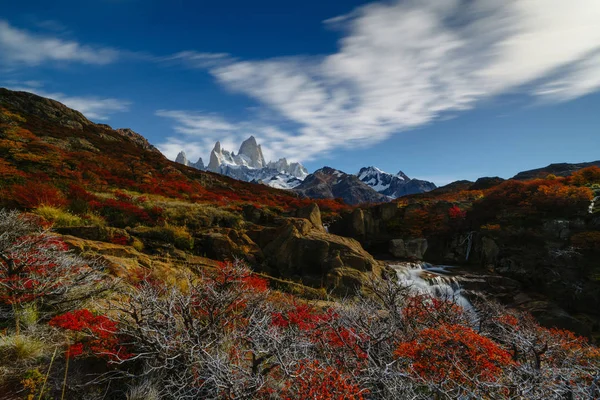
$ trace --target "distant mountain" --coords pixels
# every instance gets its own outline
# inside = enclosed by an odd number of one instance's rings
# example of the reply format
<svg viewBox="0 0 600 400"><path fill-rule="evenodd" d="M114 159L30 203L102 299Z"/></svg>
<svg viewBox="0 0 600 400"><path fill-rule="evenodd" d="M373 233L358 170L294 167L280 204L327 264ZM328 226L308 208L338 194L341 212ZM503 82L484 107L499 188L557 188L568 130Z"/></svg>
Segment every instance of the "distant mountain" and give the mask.
<svg viewBox="0 0 600 400"><path fill-rule="evenodd" d="M181 151L177 156L175 162L188 166L201 170L205 170L205 167L202 158L200 157L196 163L193 163L187 159L186 155L184 151Z"/></svg>
<svg viewBox="0 0 600 400"><path fill-rule="evenodd" d="M342 198L347 204L352 204L385 202L391 200L386 196L381 194L376 191L370 186L360 180L356 175L348 174L338 170L328 167L324 167L307 176L302 183L295 188L294 191L304 196L314 198Z"/></svg>
<svg viewBox="0 0 600 400"><path fill-rule="evenodd" d="M390 174L372 166L361 168L357 175L360 180L371 187L379 193L392 198L396 198L407 195L427 192L436 189L436 185L432 182L415 179L410 179L407 175L400 171L395 175Z"/></svg>
<svg viewBox="0 0 600 400"><path fill-rule="evenodd" d="M520 172L511 179L518 180L525 180L539 178L543 178L550 174L558 176L568 176L578 170L592 166L596 166L600 167L600 160L597 161L581 163L561 163L551 164L545 167Z"/></svg>
<svg viewBox="0 0 600 400"><path fill-rule="evenodd" d="M228 176L242 181L262 183L272 187L283 189L291 189L299 185L308 174L306 168L299 163L289 163L285 158L281 158L277 161L267 163L263 155L261 145L251 136L241 144L238 154L222 148L220 142L216 143L210 155L209 164L205 167L202 157L195 163L190 162L182 150L177 157L176 162L202 170L206 170Z"/></svg>

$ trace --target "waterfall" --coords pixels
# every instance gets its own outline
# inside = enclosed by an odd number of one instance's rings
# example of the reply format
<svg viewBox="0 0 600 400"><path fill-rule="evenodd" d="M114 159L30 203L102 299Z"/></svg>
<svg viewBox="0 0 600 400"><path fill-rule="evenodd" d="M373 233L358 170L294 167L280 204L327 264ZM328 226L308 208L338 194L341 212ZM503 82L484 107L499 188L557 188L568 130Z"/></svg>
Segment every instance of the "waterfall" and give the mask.
<svg viewBox="0 0 600 400"><path fill-rule="evenodd" d="M593 198L588 209L588 210L590 214L594 212L595 202L599 200L600 198L600 196L597 196Z"/></svg>
<svg viewBox="0 0 600 400"><path fill-rule="evenodd" d="M406 262L402 263L389 265L396 271L400 285L408 287L413 294L427 294L436 297L453 301L468 312L475 311L469 300L463 294L463 290L457 280L451 273L452 266L435 266L431 264L422 262Z"/></svg>

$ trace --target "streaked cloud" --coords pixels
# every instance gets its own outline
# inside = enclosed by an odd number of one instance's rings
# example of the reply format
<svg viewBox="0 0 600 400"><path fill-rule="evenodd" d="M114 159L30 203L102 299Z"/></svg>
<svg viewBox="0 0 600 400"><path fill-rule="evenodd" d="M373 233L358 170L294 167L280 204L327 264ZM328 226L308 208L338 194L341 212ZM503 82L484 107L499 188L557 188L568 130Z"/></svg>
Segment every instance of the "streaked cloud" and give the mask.
<svg viewBox="0 0 600 400"><path fill-rule="evenodd" d="M164 57L157 57L156 60L158 61L170 63L180 63L189 68L212 68L233 62L235 60L227 53L214 53L190 51L183 51Z"/></svg>
<svg viewBox="0 0 600 400"><path fill-rule="evenodd" d="M338 52L326 56L279 58L254 61L235 61L209 69L217 81L229 90L248 95L298 127L277 138L277 147L286 148L295 158L305 160L340 147L367 146L381 141L398 132L427 124L475 107L479 102L505 93L522 93L538 100L557 102L570 100L599 90L600 80L600 2L593 0L566 2L558 0L484 0L473 2L454 0L409 0L390 3L373 3L327 21L327 25L343 32Z"/></svg>
<svg viewBox="0 0 600 400"><path fill-rule="evenodd" d="M1 53L0 64L7 66L16 66L21 65L36 66L46 62L71 62L101 65L112 63L118 59L120 53L115 49L105 47L85 45L73 40L66 40L56 36L34 34L28 31L14 27L4 20L0 20L0 55Z"/></svg>

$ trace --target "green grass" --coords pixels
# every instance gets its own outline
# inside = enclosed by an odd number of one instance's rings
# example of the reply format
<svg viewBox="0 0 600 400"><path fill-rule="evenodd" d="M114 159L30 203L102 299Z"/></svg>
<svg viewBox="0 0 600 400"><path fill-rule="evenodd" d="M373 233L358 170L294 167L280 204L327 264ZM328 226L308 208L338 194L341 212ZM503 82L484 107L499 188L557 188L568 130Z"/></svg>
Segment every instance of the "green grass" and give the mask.
<svg viewBox="0 0 600 400"><path fill-rule="evenodd" d="M33 337L25 335L11 335L0 337L0 364L5 365L9 365L17 361L26 361L38 359L44 356L47 347L45 343Z"/></svg>
<svg viewBox="0 0 600 400"><path fill-rule="evenodd" d="M34 213L42 217L48 221L53 222L56 227L69 227L85 225L81 218L66 211L56 207L48 206L41 206L34 210Z"/></svg>

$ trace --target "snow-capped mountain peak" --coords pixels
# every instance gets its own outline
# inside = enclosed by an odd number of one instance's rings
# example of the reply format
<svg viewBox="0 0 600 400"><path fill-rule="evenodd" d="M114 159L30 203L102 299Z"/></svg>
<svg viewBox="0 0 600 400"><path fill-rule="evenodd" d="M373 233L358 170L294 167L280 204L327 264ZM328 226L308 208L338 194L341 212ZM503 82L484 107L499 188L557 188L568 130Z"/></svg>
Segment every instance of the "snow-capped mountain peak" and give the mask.
<svg viewBox="0 0 600 400"><path fill-rule="evenodd" d="M387 173L376 167L370 166L361 168L357 175L360 180L370 186L376 191L389 197L394 198L410 194L425 192L435 189L437 187L433 183L416 179L411 179L401 171L394 175Z"/></svg>
<svg viewBox="0 0 600 400"><path fill-rule="evenodd" d="M290 189L299 185L308 174L307 169L298 162L289 163L284 157L275 162L266 162L263 155L261 145L258 144L254 136L251 136L242 143L237 155L223 148L218 140L210 154L210 160L206 170L229 176L239 180L260 182L270 186L285 189ZM205 169L201 159L195 164L190 164L183 151L177 157L176 162L196 167L200 169Z"/></svg>

